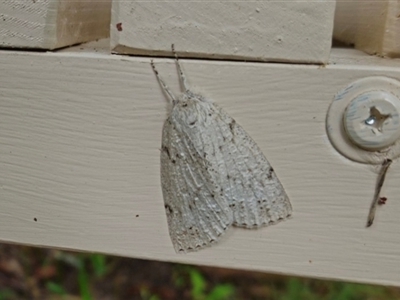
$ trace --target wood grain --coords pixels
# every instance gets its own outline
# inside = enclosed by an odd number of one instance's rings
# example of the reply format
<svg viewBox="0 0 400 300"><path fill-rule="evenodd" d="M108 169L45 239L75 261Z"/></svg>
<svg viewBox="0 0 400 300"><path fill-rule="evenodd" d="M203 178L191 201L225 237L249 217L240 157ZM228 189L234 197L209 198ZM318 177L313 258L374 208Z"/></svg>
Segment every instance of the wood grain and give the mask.
<svg viewBox="0 0 400 300"><path fill-rule="evenodd" d="M338 154L329 142L325 130L326 113L335 93L356 79L373 75L381 75L400 79L400 63L393 62L391 67L371 66L362 62L362 58L349 53L349 64L339 62L345 55L341 51L337 64L335 50L331 59L333 63L324 67L301 65L182 60L183 66L193 86L213 99L243 126L259 145L274 168L291 200L293 207L293 219L261 230L231 229L218 245L190 255L175 255L168 233L160 184L160 146L162 125L167 113L167 103L150 67L149 58L135 58L91 52L64 51L57 53L37 53L1 51L0 96L0 240L8 242L99 252L139 258L245 269L287 274L393 285L400 285L400 249L399 221L400 167L395 161L390 168L382 192L388 199L386 205L379 207L374 225L365 229L366 218L373 195L378 168L353 162ZM178 92L176 68L172 60L156 59L157 67L173 91Z"/></svg>

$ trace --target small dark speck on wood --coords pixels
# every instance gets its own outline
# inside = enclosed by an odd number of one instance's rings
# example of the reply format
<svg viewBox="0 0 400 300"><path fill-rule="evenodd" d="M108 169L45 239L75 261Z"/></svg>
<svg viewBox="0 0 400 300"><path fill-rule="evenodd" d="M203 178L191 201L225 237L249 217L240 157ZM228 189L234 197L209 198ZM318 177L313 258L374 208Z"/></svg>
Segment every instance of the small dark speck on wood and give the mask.
<svg viewBox="0 0 400 300"><path fill-rule="evenodd" d="M387 198L388 197L380 197L378 203L379 205L383 205L386 204Z"/></svg>
<svg viewBox="0 0 400 300"><path fill-rule="evenodd" d="M384 204L388 198L384 197L380 197L380 193L386 176L386 174L393 160L387 159L382 163L382 166L378 176L375 191L374 197L370 207L370 211L368 216L367 225L365 226L370 227L373 223L376 211L376 208L378 204Z"/></svg>
<svg viewBox="0 0 400 300"><path fill-rule="evenodd" d="M118 31L122 31L123 30L122 27L122 23L118 23L117 22L116 27Z"/></svg>

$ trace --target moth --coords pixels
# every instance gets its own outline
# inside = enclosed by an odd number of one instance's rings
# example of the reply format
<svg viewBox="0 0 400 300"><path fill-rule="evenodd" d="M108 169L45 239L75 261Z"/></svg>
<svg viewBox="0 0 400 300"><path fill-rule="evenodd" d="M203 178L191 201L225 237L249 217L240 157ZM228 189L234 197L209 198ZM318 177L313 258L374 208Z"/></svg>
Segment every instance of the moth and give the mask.
<svg viewBox="0 0 400 300"><path fill-rule="evenodd" d="M161 161L161 183L170 236L176 253L192 252L209 246L217 242L231 226L253 229L274 224L289 217L292 212L292 206L284 189L271 166L258 146L238 123L210 99L191 90L176 53L172 46L183 92L179 97L173 94L157 71L153 61L151 61L152 68L163 90L172 103L172 108L164 124L162 132Z"/></svg>

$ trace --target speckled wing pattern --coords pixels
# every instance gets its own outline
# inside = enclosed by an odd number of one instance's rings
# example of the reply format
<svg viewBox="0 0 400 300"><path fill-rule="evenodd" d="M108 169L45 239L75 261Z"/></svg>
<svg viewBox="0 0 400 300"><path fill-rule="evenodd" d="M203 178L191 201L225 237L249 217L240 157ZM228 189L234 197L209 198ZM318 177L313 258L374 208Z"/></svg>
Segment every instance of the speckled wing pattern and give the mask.
<svg viewBox="0 0 400 300"><path fill-rule="evenodd" d="M292 212L292 208L288 197L285 192L283 187L276 175L273 169L258 146L239 124L220 108L215 105L217 112L215 115L215 134L222 136L222 141L219 142L218 146L225 163L220 167L225 169L221 174L227 174L226 180L222 180L222 186L225 192L225 197L233 214L233 225L239 227L252 228L256 228L273 224L290 216Z"/></svg>
<svg viewBox="0 0 400 300"><path fill-rule="evenodd" d="M189 88L177 57L176 59L181 81L186 91L179 97L175 97L159 75L152 62L152 67L163 89L172 101L173 107L163 127L161 155L161 182L170 236L176 253L184 253L198 250L217 242L231 225L250 229L269 225L288 218L292 212L292 207L284 189L271 166L258 146L237 122L215 104L201 95L193 93Z"/></svg>
<svg viewBox="0 0 400 300"><path fill-rule="evenodd" d="M211 172L214 164L204 159L201 153L195 149L191 139L183 137L176 129L170 119L164 123L161 154L161 182L170 235L176 252L188 252L198 250L216 242L232 223L232 213L224 196L220 191L215 179L217 170Z"/></svg>
<svg viewBox="0 0 400 300"><path fill-rule="evenodd" d="M290 202L274 171L257 145L238 123L216 105L211 103L204 103L211 115L207 121L202 124L197 120L197 126L200 130L188 132L178 130L179 126L173 122L173 118L168 118L164 125L163 132L161 155L161 177L163 194L171 239L177 252L188 252L198 250L216 242L230 225L247 228L257 228L273 224L290 216L292 210Z"/></svg>

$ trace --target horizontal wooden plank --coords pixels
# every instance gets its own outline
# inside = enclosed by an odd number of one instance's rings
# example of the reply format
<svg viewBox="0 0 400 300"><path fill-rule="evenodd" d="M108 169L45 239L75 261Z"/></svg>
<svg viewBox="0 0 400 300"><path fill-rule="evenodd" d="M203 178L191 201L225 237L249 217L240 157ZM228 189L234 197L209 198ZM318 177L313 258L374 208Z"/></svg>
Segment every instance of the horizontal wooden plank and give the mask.
<svg viewBox="0 0 400 300"><path fill-rule="evenodd" d="M331 45L335 5L335 1L321 0L316 2L311 0L298 1L200 1L182 0L184 1L113 1L111 21L111 48L117 53L171 56L171 43L175 44L177 50L182 57L203 57L217 59L231 59L261 61L270 61L316 63L324 63L328 61Z"/></svg>
<svg viewBox="0 0 400 300"><path fill-rule="evenodd" d="M59 0L35 0L31 1L9 0L4 1L0 1L0 47L19 48L55 49L80 43L108 37L109 33L111 6L111 0L83 0L79 1Z"/></svg>
<svg viewBox="0 0 400 300"><path fill-rule="evenodd" d="M297 275L394 285L400 285L400 248L399 221L400 167L395 162L389 170L383 191L388 200L387 204L379 208L374 226L365 229L366 217L373 194L378 168L353 162L337 153L328 140L325 129L326 112L335 94L354 80L372 75L381 75L400 79L400 65L395 63L387 68L363 63L362 55L350 55L346 63L340 63L346 56L343 52L333 53L332 63L324 67L303 65L181 60L192 85L213 99L241 124L256 141L274 168L293 204L293 218L280 224L257 230L231 229L217 246L187 255L175 255L168 233L160 184L160 151L161 129L167 113L167 103L150 67L149 59L112 55L96 52L79 52L65 50L57 53L0 52L0 96L0 240L8 242L100 252L139 258L246 269ZM172 59L155 59L157 67L173 91L178 92L176 68Z"/></svg>

